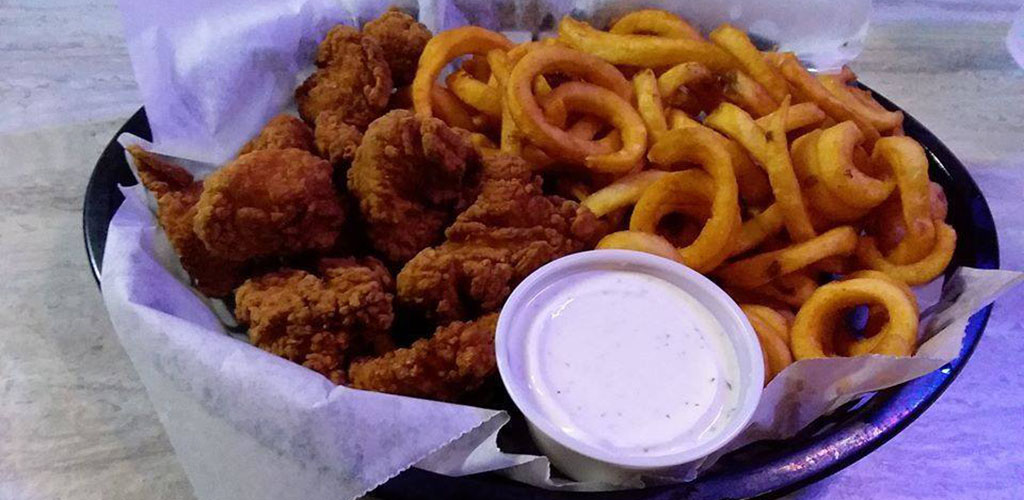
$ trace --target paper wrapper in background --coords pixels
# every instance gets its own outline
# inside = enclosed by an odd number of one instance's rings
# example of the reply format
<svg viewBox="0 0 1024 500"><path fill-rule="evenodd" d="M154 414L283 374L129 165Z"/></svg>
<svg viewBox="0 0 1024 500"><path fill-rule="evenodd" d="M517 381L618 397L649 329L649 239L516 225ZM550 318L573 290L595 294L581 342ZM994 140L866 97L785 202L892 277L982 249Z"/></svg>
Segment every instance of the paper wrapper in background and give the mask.
<svg viewBox="0 0 1024 500"><path fill-rule="evenodd" d="M547 488L588 490L640 485L640 478L621 485L572 483L551 478L546 458L499 452L495 433L510 419L504 412L353 390L334 386L320 375L248 345L242 336L231 336L215 312L217 305L192 291L163 233L158 229L143 189L125 188L126 200L111 222L104 259L103 295L117 334L136 367L198 497L206 499L350 498L358 496L412 465L453 476L495 470L517 480ZM188 0L171 5L155 2L122 2L128 43L157 143L146 148L200 161L177 161L201 177L231 155L273 115L294 105L290 93L309 71L315 44L336 22L359 23L374 17L389 5L385 2L330 2L326 0L221 1L212 6L201 0ZM1022 278L1019 273L963 269L927 324L929 339L914 358L873 357L802 361L790 366L767 387L750 428L729 445L733 449L759 439L788 437L819 416L864 393L895 385L937 369L958 355L968 316ZM433 30L470 22L501 29L548 30L564 12L603 19L651 3L621 2L534 2L494 3L462 1L398 4L417 11ZM757 29L755 1L733 2L696 14L692 10L718 2L687 2L688 15L706 27L727 19ZM646 482L688 481L714 463L716 456ZM835 3L830 20L863 13L857 32L863 37L867 2ZM821 1L785 2L784 6L819 5L798 18L821 14ZM776 26L782 47L789 47L788 28ZM126 135L121 144L139 141Z"/></svg>

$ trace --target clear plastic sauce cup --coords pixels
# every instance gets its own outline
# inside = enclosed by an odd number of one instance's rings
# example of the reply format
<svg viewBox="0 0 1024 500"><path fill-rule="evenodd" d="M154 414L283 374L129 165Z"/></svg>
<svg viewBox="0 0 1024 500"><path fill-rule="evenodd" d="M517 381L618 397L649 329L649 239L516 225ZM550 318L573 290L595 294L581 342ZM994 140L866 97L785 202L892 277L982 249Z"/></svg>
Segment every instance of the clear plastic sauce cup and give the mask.
<svg viewBox="0 0 1024 500"><path fill-rule="evenodd" d="M723 447L745 427L758 404L763 382L763 360L758 340L744 314L726 293L701 274L670 260L640 252L621 250L598 250L562 257L537 270L515 289L500 314L496 335L497 364L506 389L526 418L537 445L561 471L578 480L619 482L638 473L653 472L695 461Z"/></svg>

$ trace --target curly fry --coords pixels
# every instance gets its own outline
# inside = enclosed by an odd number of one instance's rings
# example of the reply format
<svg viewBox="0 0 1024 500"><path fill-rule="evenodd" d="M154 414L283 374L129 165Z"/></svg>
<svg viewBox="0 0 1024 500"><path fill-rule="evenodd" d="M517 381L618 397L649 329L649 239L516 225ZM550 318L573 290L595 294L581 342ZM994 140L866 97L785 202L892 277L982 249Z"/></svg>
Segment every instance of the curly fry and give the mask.
<svg viewBox="0 0 1024 500"><path fill-rule="evenodd" d="M421 55L415 77L411 87L412 98L415 112L420 115L429 117L434 115L434 108L431 97L437 79L444 67L458 57L469 54L483 55L494 49L509 50L515 45L501 34L475 26L464 26L443 32L433 37L426 45Z"/></svg>
<svg viewBox="0 0 1024 500"><path fill-rule="evenodd" d="M789 347L779 332L759 314L762 309L775 312L765 306L743 304L739 306L746 315L757 336L762 349L766 367L764 384L767 384L786 367L793 363L793 359Z"/></svg>
<svg viewBox="0 0 1024 500"><path fill-rule="evenodd" d="M783 210L787 230L794 241L804 241L813 237L815 232L807 212L786 144L786 138L782 127L788 106L787 100L770 128L766 131L757 126L751 116L735 105L724 103L705 119L705 124L723 133L740 144L761 166L767 173L776 201Z"/></svg>
<svg viewBox="0 0 1024 500"><path fill-rule="evenodd" d="M877 334L881 331L888 319L884 306L875 304L868 306L868 318L859 339L850 334L834 340L836 351L851 356L870 354L882 337ZM844 280L860 278L867 278L883 280L898 287L908 299L914 308L914 313L919 316L919 308L916 296L910 286L882 272L873 270L861 270L843 277Z"/></svg>
<svg viewBox="0 0 1024 500"><path fill-rule="evenodd" d="M472 55L465 58L459 68L461 70L465 71L475 79L482 82L490 82L491 72L490 65L482 53L477 55Z"/></svg>
<svg viewBox="0 0 1024 500"><path fill-rule="evenodd" d="M853 112L837 99L816 79L803 67L792 53L772 53L777 60L778 67L782 75L789 83L795 97L801 102L811 101L815 103L831 118L837 122L841 122L849 120L854 122L864 135L865 144L870 149L880 136L876 129Z"/></svg>
<svg viewBox="0 0 1024 500"><path fill-rule="evenodd" d="M734 244L731 255L739 255L757 247L769 237L778 233L784 226L784 216L781 208L776 202L742 224L739 234Z"/></svg>
<svg viewBox="0 0 1024 500"><path fill-rule="evenodd" d="M724 74L723 79L724 84L722 92L726 100L739 106L754 116L764 116L776 110L778 105L761 85L741 71L731 71Z"/></svg>
<svg viewBox="0 0 1024 500"><path fill-rule="evenodd" d="M936 237L935 244L929 254L925 256L919 261L907 264L895 264L886 259L877 248L874 238L868 236L861 239L856 252L859 261L868 268L881 271L909 285L918 285L927 283L942 274L951 261L956 245L957 236L955 230L945 223L940 222L936 223Z"/></svg>
<svg viewBox="0 0 1024 500"><path fill-rule="evenodd" d="M672 67L662 73L658 78L658 88L663 98L670 99L683 88L693 83L706 81L711 79L713 75L709 69L699 63L693 62L685 62Z"/></svg>
<svg viewBox="0 0 1024 500"><path fill-rule="evenodd" d="M740 226L737 182L729 156L725 153L727 141L719 135L705 128L692 127L680 130L667 132L651 149L648 154L650 160L659 165L669 166L681 162L697 163L708 173L713 181L714 193L711 205L711 216L694 242L679 251L682 261L696 270L705 272L715 268L729 255L733 244L732 235ZM674 182L686 181L685 172L677 172L663 178L647 189L650 191L660 184L669 190Z"/></svg>
<svg viewBox="0 0 1024 500"><path fill-rule="evenodd" d="M854 149L863 137L855 123L846 121L822 131L817 142L818 164L819 179L838 200L851 207L862 209L870 209L882 203L894 189L895 183L891 177L878 179L865 174L854 162Z"/></svg>
<svg viewBox="0 0 1024 500"><path fill-rule="evenodd" d="M473 131L477 130L477 126L474 122L473 117L471 112L462 101L449 90L438 84L434 84L430 92L430 99L437 112L437 117L439 118L450 126L462 128L466 130Z"/></svg>
<svg viewBox="0 0 1024 500"><path fill-rule="evenodd" d="M679 109L669 109L668 116L669 126L670 130L676 130L690 127L703 126L701 123L693 119L685 112Z"/></svg>
<svg viewBox="0 0 1024 500"><path fill-rule="evenodd" d="M852 254L857 247L858 239L856 230L848 226L843 226L826 232L812 239L778 250L761 254L731 263L719 270L716 274L726 286L744 289L751 289L765 284L780 276L792 273L828 257Z"/></svg>
<svg viewBox="0 0 1024 500"><path fill-rule="evenodd" d="M690 61L700 63L713 71L725 71L739 68L738 62L729 54L720 48L708 42L686 39L677 39L640 35L627 35L604 32L595 29L585 22L574 20L566 15L559 24L559 40L576 49L596 56L613 64L618 64L653 68L670 66Z"/></svg>
<svg viewBox="0 0 1024 500"><path fill-rule="evenodd" d="M675 39L686 39L698 41L704 40L699 31L684 19L672 13L663 10L653 9L645 9L628 13L613 24L609 32L616 34L646 34Z"/></svg>
<svg viewBox="0 0 1024 500"><path fill-rule="evenodd" d="M764 204L771 200L772 192L768 177L763 170L753 163L748 155L736 141L727 138L726 151L730 156L739 186L739 193L744 202L755 206ZM689 117L684 111L672 108L669 112L670 130L677 130L692 127L699 127L711 131L701 123Z"/></svg>
<svg viewBox="0 0 1024 500"><path fill-rule="evenodd" d="M756 288L753 291L764 296L781 302L798 309L811 295L818 287L818 282L806 274L800 272L796 272L791 274L781 276L769 283Z"/></svg>
<svg viewBox="0 0 1024 500"><path fill-rule="evenodd" d="M912 139L905 137L886 137L878 141L872 154L872 162L886 165L895 177L903 222L906 229L906 234L893 250L887 255L887 259L898 264L904 264L916 261L928 254L934 244L935 238L935 225L932 218L930 201L931 191L928 176L928 161L922 146Z"/></svg>
<svg viewBox="0 0 1024 500"><path fill-rule="evenodd" d="M571 134L556 128L551 129L576 141L583 146L580 150L588 153L583 159L583 164L592 170L613 173L624 173L633 170L639 166L646 148L647 134L641 118L629 104L607 89L591 84L579 82L568 82L558 87L549 95L550 99L564 102L567 109L599 116L609 121L617 129L598 141L579 140Z"/></svg>
<svg viewBox="0 0 1024 500"><path fill-rule="evenodd" d="M486 59L490 67L491 74L499 90L499 96L501 103L501 125L499 142L501 151L510 154L521 155L523 147L521 135L512 116L509 101L503 98L511 70L511 65L507 53L500 49L493 49L486 54ZM542 159L537 155L527 159L525 154L523 158L539 169L545 167L551 162L549 158Z"/></svg>
<svg viewBox="0 0 1024 500"><path fill-rule="evenodd" d="M795 172L800 183L804 187L802 192L808 206L824 219L815 223L815 227L823 227L829 222L849 223L860 219L867 215L868 210L849 206L834 196L820 179L818 153L818 141L823 130L814 130L796 139L791 145L791 157Z"/></svg>
<svg viewBox="0 0 1024 500"><path fill-rule="evenodd" d="M866 100L864 94L858 93L859 89L850 88L835 75L821 75L817 78L824 88L829 92L850 111L872 126L882 134L901 126L904 118L902 111L888 111L882 107L868 95Z"/></svg>
<svg viewBox="0 0 1024 500"><path fill-rule="evenodd" d="M885 280L866 278L856 278L851 280L837 281L821 286L804 304L798 312L791 331L791 344L793 355L797 360L840 356L844 355L836 348L841 345L838 333L837 317L845 310L864 304L877 304L883 306L888 316L888 321L875 336L870 353L893 356L911 356L916 346L918 319L915 307L900 288Z"/></svg>
<svg viewBox="0 0 1024 500"><path fill-rule="evenodd" d="M754 304L741 305L741 307L748 316L753 315L758 317L770 328L771 332L781 338L785 343L788 351L789 338L792 319L788 318L782 313L775 309L766 306Z"/></svg>
<svg viewBox="0 0 1024 500"><path fill-rule="evenodd" d="M746 33L727 23L721 25L709 34L709 38L712 42L733 55L739 62L744 72L748 75L764 89L775 103L780 103L789 93L788 84L763 58L760 51L753 45Z"/></svg>
<svg viewBox="0 0 1024 500"><path fill-rule="evenodd" d="M603 128L604 124L600 119L589 115L582 117L566 130L569 134L577 138L584 139L593 139L600 131Z"/></svg>
<svg viewBox="0 0 1024 500"><path fill-rule="evenodd" d="M803 102L805 103L794 104L790 106L785 120L784 129L788 133L801 128L820 124L825 120L826 116L822 110L817 105L812 102ZM756 119L755 122L763 128L767 128L771 120L779 113L778 109L762 117Z"/></svg>
<svg viewBox="0 0 1024 500"><path fill-rule="evenodd" d="M670 242L660 235L636 231L619 231L606 236L599 241L596 247L598 249L620 249L640 251L663 257L678 262L680 258L677 250Z"/></svg>
<svg viewBox="0 0 1024 500"><path fill-rule="evenodd" d="M654 182L644 191L633 210L629 225L629 230L651 233L656 233L658 224L664 216L677 211L695 218L704 219L708 215L708 208L712 203L715 187L711 177L701 170L690 169L685 171L670 173Z"/></svg>
<svg viewBox="0 0 1024 500"><path fill-rule="evenodd" d="M941 185L930 181L930 192L929 201L932 217L933 220L944 221L948 213L948 201Z"/></svg>
<svg viewBox="0 0 1024 500"><path fill-rule="evenodd" d="M543 39L543 40L521 43L508 51L508 55L510 62L514 65L524 56L531 51L540 48L555 46L567 47L568 46L561 41L554 38Z"/></svg>
<svg viewBox="0 0 1024 500"><path fill-rule="evenodd" d="M626 176L607 186L593 193L580 204L586 207L599 218L618 209L635 204L650 185L668 174L668 172L653 170L647 170Z"/></svg>
<svg viewBox="0 0 1024 500"><path fill-rule="evenodd" d="M475 78L467 72L461 69L453 72L446 78L446 84L449 90L463 102L478 111L492 117L497 118L501 116L501 95L499 90Z"/></svg>
<svg viewBox="0 0 1024 500"><path fill-rule="evenodd" d="M509 76L505 99L509 102L513 119L526 137L553 156L573 163L584 164L593 169L611 172L627 172L639 163L646 145L647 135L641 118L629 103L632 87L616 68L594 57L557 46L547 46L528 52L515 66ZM620 131L623 147L612 153L606 153L596 142L578 139L548 122L532 90L532 82L536 76L553 71L579 76L593 83L569 82L560 86L549 94L548 99L564 101L565 107L603 118Z"/></svg>
<svg viewBox="0 0 1024 500"><path fill-rule="evenodd" d="M647 128L649 140L655 141L668 130L668 126L656 78L652 69L645 69L638 72L633 79L634 90L636 94L637 108Z"/></svg>

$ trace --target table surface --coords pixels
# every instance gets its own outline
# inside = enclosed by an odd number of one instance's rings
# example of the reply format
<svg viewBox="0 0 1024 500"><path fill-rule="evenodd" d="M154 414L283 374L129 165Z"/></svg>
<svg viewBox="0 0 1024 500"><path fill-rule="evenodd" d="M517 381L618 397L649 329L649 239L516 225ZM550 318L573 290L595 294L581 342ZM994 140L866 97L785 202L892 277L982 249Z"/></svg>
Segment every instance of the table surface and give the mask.
<svg viewBox="0 0 1024 500"><path fill-rule="evenodd" d="M102 148L124 120L142 104L123 42L115 0L0 0L0 325L0 499L192 499L192 491L138 379L114 335L88 267L81 239L81 208L88 175ZM878 0L866 50L853 66L863 80L922 121L960 157L984 191L997 221L1003 268L1024 270L1024 203L1024 72L1013 63L1003 43L1020 0L916 0ZM868 490L886 498L1021 498L1024 490L1024 346L1023 290L999 301L979 348L958 379L940 400L908 429L873 454L832 477L792 495L796 498L862 498Z"/></svg>

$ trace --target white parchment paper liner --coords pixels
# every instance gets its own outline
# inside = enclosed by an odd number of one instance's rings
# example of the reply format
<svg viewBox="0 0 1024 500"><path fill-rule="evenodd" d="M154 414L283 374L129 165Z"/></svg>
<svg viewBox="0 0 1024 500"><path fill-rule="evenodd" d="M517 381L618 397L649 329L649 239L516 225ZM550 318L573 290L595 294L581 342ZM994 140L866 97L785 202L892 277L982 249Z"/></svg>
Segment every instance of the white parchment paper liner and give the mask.
<svg viewBox="0 0 1024 500"><path fill-rule="evenodd" d="M546 458L502 453L496 445L496 433L509 419L504 412L353 390L334 386L320 375L255 348L224 329L229 319L219 302L206 300L187 287L183 271L153 217L151 198L139 187L123 189L126 199L110 224L102 278L104 298L117 334L135 365L199 498L208 499L354 498L412 466L456 476L494 470L519 481L551 489L589 490L642 485L639 477L626 484L574 483L553 478ZM185 0L176 2L122 1L127 41L157 143L144 147L179 157L175 161L202 178L227 159L274 114L293 107L291 92L308 72L315 44L335 22L358 23L375 17L389 2L310 0ZM789 437L813 420L863 393L901 383L940 368L959 353L968 316L1023 279L1019 272L962 269L924 324L926 341L914 358L871 357L804 361L793 364L767 387L751 427L729 445L730 450L759 439ZM758 7L758 2L697 0L678 7L674 2L490 2L465 0L432 2L393 2L418 12L433 30L470 22L498 29L520 29L517 38L550 29L561 15L569 13L601 19L648 4L674 8L707 27L729 19L813 60L839 62L854 56L865 33L868 2L790 1L771 11ZM690 481L717 460L718 455L645 482ZM122 145L141 141L128 134L120 138Z"/></svg>

